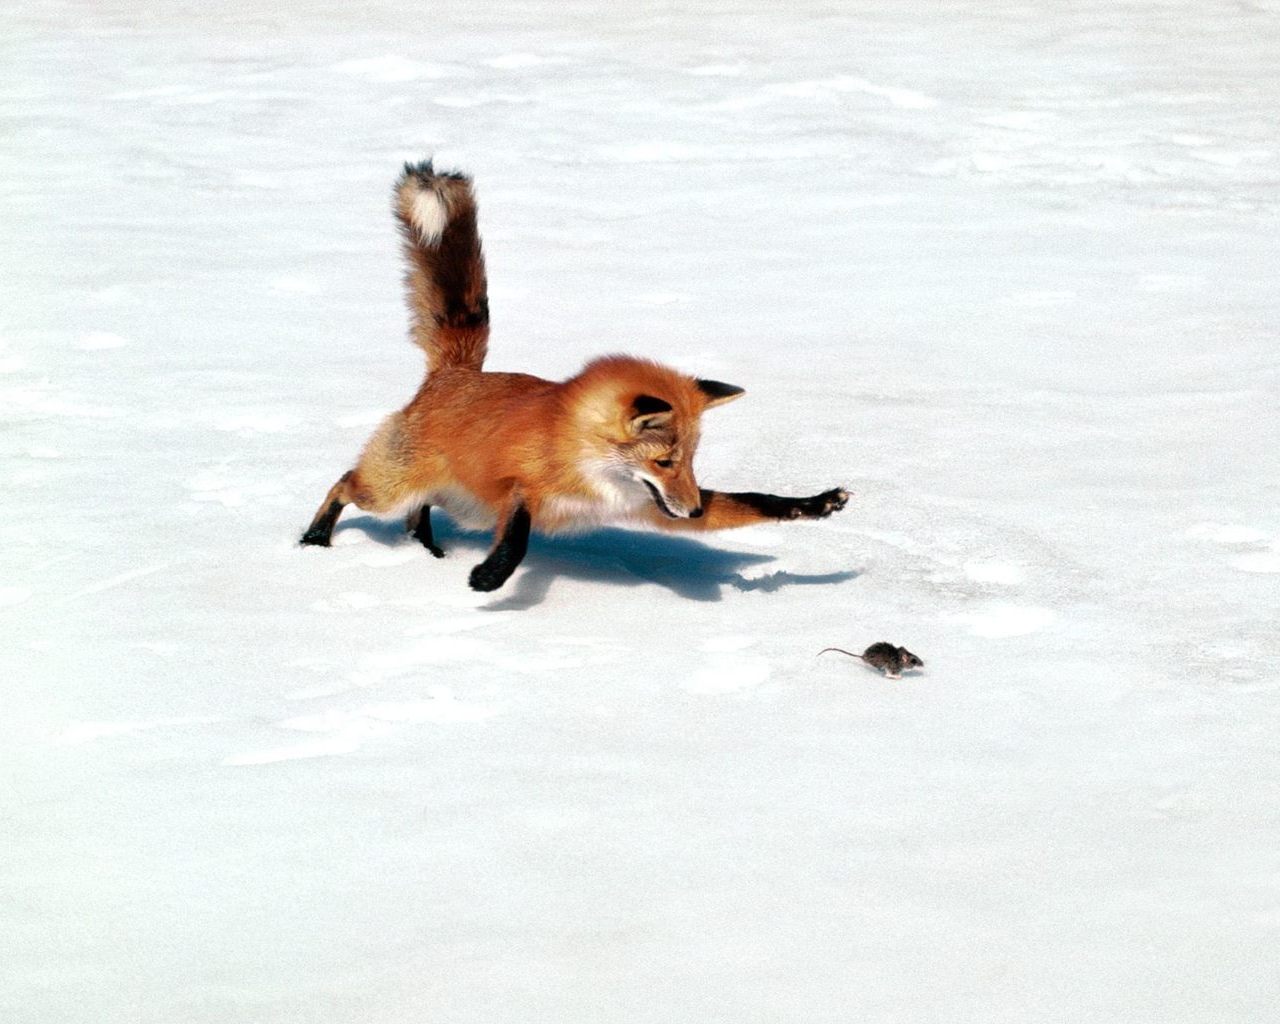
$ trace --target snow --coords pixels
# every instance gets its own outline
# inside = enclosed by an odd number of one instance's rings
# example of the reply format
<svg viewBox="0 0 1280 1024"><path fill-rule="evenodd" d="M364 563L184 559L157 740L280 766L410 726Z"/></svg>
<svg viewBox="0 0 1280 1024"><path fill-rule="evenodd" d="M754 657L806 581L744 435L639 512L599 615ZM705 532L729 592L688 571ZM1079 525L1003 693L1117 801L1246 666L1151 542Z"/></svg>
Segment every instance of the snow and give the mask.
<svg viewBox="0 0 1280 1024"><path fill-rule="evenodd" d="M6 482L1 561L0 1019L17 1023L364 1022L1248 1022L1272 1017L1280 927L1280 455L1279 4L904 2L508 5L51 3L0 9L0 461ZM489 596L465 587L488 538L444 524L438 562L394 525L348 510L329 550L298 548L296 537L380 417L412 396L423 368L407 334L389 188L403 161L427 157L475 173L492 287L492 367L564 377L601 352L630 351L747 388L745 399L707 414L698 466L703 485L802 494L847 484L856 498L833 519L689 539L622 531L538 541L508 586ZM887 639L919 653L926 670L896 682L819 649Z"/></svg>

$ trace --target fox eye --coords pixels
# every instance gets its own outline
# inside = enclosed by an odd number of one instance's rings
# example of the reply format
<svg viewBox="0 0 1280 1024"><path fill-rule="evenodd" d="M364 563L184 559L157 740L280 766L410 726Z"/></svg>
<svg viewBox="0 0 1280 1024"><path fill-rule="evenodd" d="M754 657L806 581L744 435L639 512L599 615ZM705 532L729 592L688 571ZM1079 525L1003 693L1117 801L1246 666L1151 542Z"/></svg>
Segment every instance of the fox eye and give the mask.
<svg viewBox="0 0 1280 1024"><path fill-rule="evenodd" d="M668 458L661 459L656 459L654 464L662 468L671 468L674 464L672 459Z"/></svg>

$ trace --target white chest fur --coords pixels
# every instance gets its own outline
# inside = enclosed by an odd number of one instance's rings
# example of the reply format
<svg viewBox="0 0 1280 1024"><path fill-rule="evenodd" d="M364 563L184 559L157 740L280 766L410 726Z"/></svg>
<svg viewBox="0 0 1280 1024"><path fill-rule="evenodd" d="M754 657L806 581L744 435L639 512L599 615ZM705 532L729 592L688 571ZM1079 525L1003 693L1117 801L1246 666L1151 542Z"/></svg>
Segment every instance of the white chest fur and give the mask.
<svg viewBox="0 0 1280 1024"><path fill-rule="evenodd" d="M599 462L588 466L582 473L590 489L583 494L553 496L544 502L537 526L549 532L561 532L586 529L631 518L650 500L643 486L632 478L624 468L607 462Z"/></svg>

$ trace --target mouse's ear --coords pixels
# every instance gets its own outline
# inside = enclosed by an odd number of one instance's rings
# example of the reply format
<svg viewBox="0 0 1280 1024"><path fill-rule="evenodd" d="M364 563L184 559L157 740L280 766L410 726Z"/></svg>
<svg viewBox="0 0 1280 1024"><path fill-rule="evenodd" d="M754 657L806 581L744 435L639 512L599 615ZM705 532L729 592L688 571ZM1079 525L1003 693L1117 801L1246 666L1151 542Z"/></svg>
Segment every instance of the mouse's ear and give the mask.
<svg viewBox="0 0 1280 1024"><path fill-rule="evenodd" d="M717 381L706 379L698 379L696 383L699 390L706 400L705 409L724 404L737 398L746 393L743 388Z"/></svg>

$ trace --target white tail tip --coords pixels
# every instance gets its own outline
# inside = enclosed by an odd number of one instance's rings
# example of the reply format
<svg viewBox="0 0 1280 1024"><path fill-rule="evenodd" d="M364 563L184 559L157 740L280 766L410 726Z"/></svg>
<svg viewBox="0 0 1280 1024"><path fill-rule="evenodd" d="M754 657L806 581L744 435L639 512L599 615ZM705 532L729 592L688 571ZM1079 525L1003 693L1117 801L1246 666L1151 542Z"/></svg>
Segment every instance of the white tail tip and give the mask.
<svg viewBox="0 0 1280 1024"><path fill-rule="evenodd" d="M413 196L409 212L410 218L420 236L422 243L427 246L433 246L438 243L449 220L449 210L443 196L434 188L421 189Z"/></svg>

